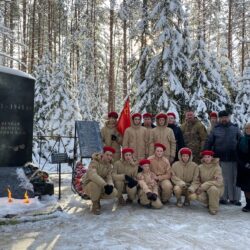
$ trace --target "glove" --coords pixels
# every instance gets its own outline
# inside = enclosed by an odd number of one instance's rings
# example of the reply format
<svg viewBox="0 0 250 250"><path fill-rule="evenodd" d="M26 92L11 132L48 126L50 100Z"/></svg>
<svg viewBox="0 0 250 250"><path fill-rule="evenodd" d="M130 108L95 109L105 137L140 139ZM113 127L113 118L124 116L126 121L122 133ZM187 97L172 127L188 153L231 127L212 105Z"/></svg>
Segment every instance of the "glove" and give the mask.
<svg viewBox="0 0 250 250"><path fill-rule="evenodd" d="M144 169L140 166L138 166L138 173L142 172L143 170Z"/></svg>
<svg viewBox="0 0 250 250"><path fill-rule="evenodd" d="M153 193L152 192L148 192L146 193L148 200L152 200L151 199Z"/></svg>
<svg viewBox="0 0 250 250"><path fill-rule="evenodd" d="M130 188L136 187L135 186L139 183L131 177L127 175L125 175L125 180L127 181L129 189Z"/></svg>
<svg viewBox="0 0 250 250"><path fill-rule="evenodd" d="M151 198L152 201L156 201L158 196L157 195L156 193L152 193Z"/></svg>
<svg viewBox="0 0 250 250"><path fill-rule="evenodd" d="M112 134L111 136L111 140L114 141L118 140L117 139L117 136Z"/></svg>
<svg viewBox="0 0 250 250"><path fill-rule="evenodd" d="M105 192L107 195L111 194L113 191L113 186L108 184L104 186Z"/></svg>

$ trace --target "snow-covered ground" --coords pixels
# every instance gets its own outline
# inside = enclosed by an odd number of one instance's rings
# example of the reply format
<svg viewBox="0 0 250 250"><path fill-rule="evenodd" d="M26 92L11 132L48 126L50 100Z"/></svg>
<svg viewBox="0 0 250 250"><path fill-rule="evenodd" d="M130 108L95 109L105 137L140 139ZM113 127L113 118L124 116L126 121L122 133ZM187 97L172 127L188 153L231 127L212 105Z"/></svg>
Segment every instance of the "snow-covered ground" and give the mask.
<svg viewBox="0 0 250 250"><path fill-rule="evenodd" d="M63 212L58 211L40 215L37 213L32 215L27 212L20 215L16 220L17 224L13 223L9 225L1 225L1 221L9 221L14 219L0 219L0 250L47 249L69 250L96 249L214 249L248 249L250 242L250 214L241 212L241 208L234 206L221 206L220 211L217 216L211 216L203 205L194 202L190 207L178 208L174 205L175 200L173 197L169 205L165 205L163 209L157 210L143 208L136 204L119 207L112 200L102 202L102 214L98 216L92 215L89 210L91 202L83 200L78 196L72 193L70 188L71 176L63 174L63 183L62 200L56 204L61 206ZM35 210L55 206L55 200L53 198L40 201L34 199ZM57 181L57 177L53 180Z"/></svg>

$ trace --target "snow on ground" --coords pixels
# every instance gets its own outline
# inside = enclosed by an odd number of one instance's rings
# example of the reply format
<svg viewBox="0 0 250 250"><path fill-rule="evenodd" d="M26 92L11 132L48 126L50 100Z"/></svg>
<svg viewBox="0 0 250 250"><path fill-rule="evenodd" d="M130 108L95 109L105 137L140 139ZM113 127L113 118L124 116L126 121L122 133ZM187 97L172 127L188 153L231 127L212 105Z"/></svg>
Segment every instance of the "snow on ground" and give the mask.
<svg viewBox="0 0 250 250"><path fill-rule="evenodd" d="M72 193L70 187L70 175L63 175L63 181L62 200L57 203L62 207L63 212L56 212L54 217L44 216L42 220L31 222L21 223L14 225L6 225L0 226L0 250L21 250L25 249L34 250L50 249L57 250L110 249L202 249L246 249L250 244L250 239L249 235L250 229L250 214L241 212L240 208L236 206L221 206L220 211L216 216L210 215L204 206L195 202L190 207L178 208L174 205L175 199L172 198L170 204L159 210L147 209L135 204L119 207L113 201L109 200L102 201L102 214L98 216L92 215L89 210L91 202L83 200L78 196ZM53 180L57 181L57 177Z"/></svg>

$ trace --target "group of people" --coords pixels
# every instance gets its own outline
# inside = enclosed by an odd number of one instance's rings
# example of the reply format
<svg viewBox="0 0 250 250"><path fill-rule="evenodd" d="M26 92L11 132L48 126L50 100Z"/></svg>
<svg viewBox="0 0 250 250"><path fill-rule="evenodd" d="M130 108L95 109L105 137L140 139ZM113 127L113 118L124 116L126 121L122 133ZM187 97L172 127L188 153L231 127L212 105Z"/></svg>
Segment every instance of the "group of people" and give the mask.
<svg viewBox="0 0 250 250"><path fill-rule="evenodd" d="M162 113L156 115L156 127L153 123L153 116L148 113L143 115L136 113L131 116L131 126L126 129L123 136L117 131L117 122L118 114L114 112L109 112L107 121L101 132L102 139L104 144L103 153L94 153L87 172L83 178L82 183L84 191L92 201L92 212L100 215L101 207L100 200L106 198L118 198L119 204L123 205L136 201L140 204L147 207L159 208L168 203L171 196L175 194L177 207L189 206L192 200L201 201L207 205L209 213L213 215L217 214L220 204L232 204L240 206L240 200L241 188L245 193L246 205L242 210L249 213L250 209L250 131L250 123L246 124L243 136L238 127L230 121L230 115L225 111L210 113L211 127L207 129L195 116L191 110L185 113L185 122L179 127L176 123L176 116L172 111L166 114ZM123 194L127 194L125 200Z"/></svg>

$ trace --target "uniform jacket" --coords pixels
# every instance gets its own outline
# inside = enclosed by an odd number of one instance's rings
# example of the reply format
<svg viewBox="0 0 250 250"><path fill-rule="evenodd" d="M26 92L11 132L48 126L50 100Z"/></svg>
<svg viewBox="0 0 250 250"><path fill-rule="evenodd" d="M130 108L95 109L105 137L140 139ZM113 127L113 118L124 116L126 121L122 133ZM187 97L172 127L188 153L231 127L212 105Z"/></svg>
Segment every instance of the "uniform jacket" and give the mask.
<svg viewBox="0 0 250 250"><path fill-rule="evenodd" d="M150 161L150 169L157 177L159 181L168 180L170 180L171 176L171 167L169 162L167 158L163 157L162 158L158 158L154 155L153 155L148 158Z"/></svg>
<svg viewBox="0 0 250 250"><path fill-rule="evenodd" d="M135 163L137 162L131 163L130 163L122 159L114 163L113 177L114 181L125 181L125 175L127 175L131 177L136 179L138 171L138 164Z"/></svg>
<svg viewBox="0 0 250 250"><path fill-rule="evenodd" d="M105 125L101 130L101 135L104 146L109 146L113 147L116 151L116 152L114 155L114 160L119 160L120 158L120 150L122 143L122 137L120 133L117 130L116 123L115 125L111 125L108 120L105 124ZM114 135L118 136L116 141L111 140L111 136Z"/></svg>
<svg viewBox="0 0 250 250"><path fill-rule="evenodd" d="M207 191L211 186L215 186L220 189L222 190L224 189L224 185L223 181L222 172L221 168L219 164L219 160L218 158L214 158L210 164L205 164L203 161L202 163L199 167L200 187L203 191Z"/></svg>
<svg viewBox="0 0 250 250"><path fill-rule="evenodd" d="M148 140L149 140L148 136L148 132L146 128L141 126L134 126L132 122L132 124L131 127L127 128L125 131L124 137L123 140L123 147L129 147L134 149L134 157L138 160L146 158L147 154L148 154L147 150Z"/></svg>
<svg viewBox="0 0 250 250"><path fill-rule="evenodd" d="M156 176L153 172L149 171L148 173L142 172L137 175L137 179L140 187L145 193L152 192L157 194L158 196L158 186L156 180Z"/></svg>
<svg viewBox="0 0 250 250"><path fill-rule="evenodd" d="M165 149L164 156L166 156L169 160L171 156L172 157L175 158L176 150L176 141L173 130L165 125L166 126L159 126L159 124L156 125L158 126L153 129L152 130L150 134L150 140L149 155L153 155L154 153L154 143L161 143L165 145L166 147L166 151Z"/></svg>
<svg viewBox="0 0 250 250"><path fill-rule="evenodd" d="M102 154L96 153L92 155L92 161L91 161L86 174L84 176L82 180L83 186L86 186L89 182L93 182L97 184L99 186L103 187L107 184L114 185L112 177L113 167L111 163L104 163L102 160Z"/></svg>
<svg viewBox="0 0 250 250"><path fill-rule="evenodd" d="M186 148L187 147L191 149L193 153L193 158L195 162L199 162L200 157L200 153L204 145L207 135L206 129L204 125L197 119L194 119L196 120L192 123L189 123L185 122L182 126L181 124L181 128L183 135Z"/></svg>
<svg viewBox="0 0 250 250"><path fill-rule="evenodd" d="M197 164L192 161L192 154L189 159L189 160L186 164L182 161L180 153L178 153L179 161L175 162L172 166L172 177L171 179L175 186L176 185L177 185L181 187L185 185L191 192L195 192L197 188L198 188L200 183L199 180L199 168Z"/></svg>

